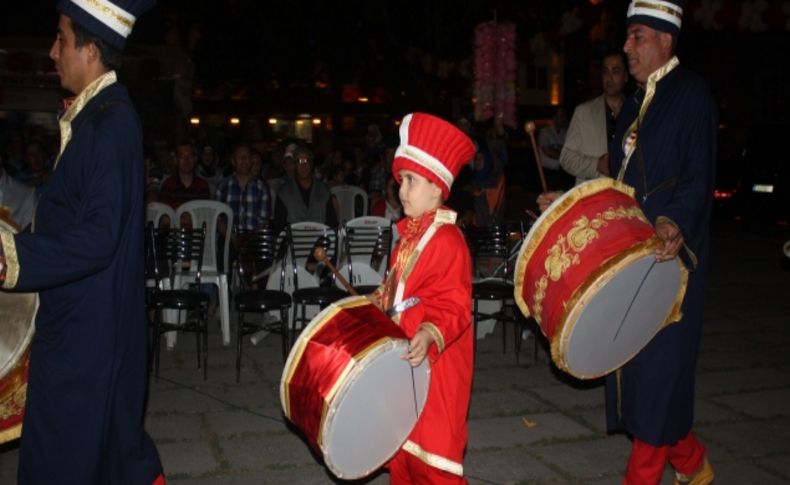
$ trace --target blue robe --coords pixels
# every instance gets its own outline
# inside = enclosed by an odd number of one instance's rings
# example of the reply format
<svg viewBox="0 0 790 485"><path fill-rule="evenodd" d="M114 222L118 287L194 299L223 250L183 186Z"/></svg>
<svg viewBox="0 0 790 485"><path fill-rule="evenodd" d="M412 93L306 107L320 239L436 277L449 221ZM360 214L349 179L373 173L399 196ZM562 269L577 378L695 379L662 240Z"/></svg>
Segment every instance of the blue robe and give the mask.
<svg viewBox="0 0 790 485"><path fill-rule="evenodd" d="M690 432L693 421L695 370L701 335L704 286L709 263L709 226L713 191L717 128L717 110L704 80L679 65L658 81L655 94L638 131L637 148L631 158L624 176L624 182L635 188L635 195L648 219L654 224L659 216L667 217L678 225L688 247L697 259L696 269L687 251L683 248L680 255L691 272L687 290L682 306L683 319L659 332L640 353L620 370L620 398L618 402L617 373L607 376L607 419L610 430L623 429L632 436L654 446L673 444ZM638 114L644 92L640 90L624 105L619 119L617 132L610 148L611 174L618 174L624 156L622 141L626 131Z"/></svg>
<svg viewBox="0 0 790 485"><path fill-rule="evenodd" d="M20 446L19 485L94 484L150 485L162 470L157 451L142 427L148 380L148 331L144 299L144 201L142 139L140 122L124 87L115 82L94 96L71 123L73 133L38 204L33 232L14 237L20 272L15 288L22 291L39 291L40 301L30 359L30 372L24 423Z"/></svg>

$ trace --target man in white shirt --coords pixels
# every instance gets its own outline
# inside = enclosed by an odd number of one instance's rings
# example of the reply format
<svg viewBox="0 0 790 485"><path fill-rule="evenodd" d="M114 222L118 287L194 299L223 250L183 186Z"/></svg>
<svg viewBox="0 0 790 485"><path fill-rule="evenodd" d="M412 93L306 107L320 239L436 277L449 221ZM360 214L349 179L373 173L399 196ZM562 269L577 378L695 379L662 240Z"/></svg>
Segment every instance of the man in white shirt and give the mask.
<svg viewBox="0 0 790 485"><path fill-rule="evenodd" d="M12 178L5 171L1 162L0 165L0 207L7 207L10 211L11 218L23 229L29 225L32 221L36 206L36 202L35 189L28 186Z"/></svg>

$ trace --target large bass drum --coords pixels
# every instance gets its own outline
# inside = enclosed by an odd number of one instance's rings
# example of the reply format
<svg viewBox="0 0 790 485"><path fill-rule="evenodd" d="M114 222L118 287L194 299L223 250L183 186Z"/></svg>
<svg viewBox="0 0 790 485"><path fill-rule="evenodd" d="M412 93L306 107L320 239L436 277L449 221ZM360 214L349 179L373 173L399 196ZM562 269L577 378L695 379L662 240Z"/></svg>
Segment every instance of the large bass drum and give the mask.
<svg viewBox="0 0 790 485"><path fill-rule="evenodd" d="M310 445L323 456L327 467L339 478L349 480L365 477L386 463L404 443L417 421L426 401L431 372L427 360L414 369L401 357L408 351L408 339L400 327L363 296L351 296L335 302L319 313L301 333L290 353L281 380L281 402L285 416L302 430Z"/></svg>
<svg viewBox="0 0 790 485"><path fill-rule="evenodd" d="M616 370L640 351L663 326L679 320L688 277L688 272L678 258L656 264L655 252L662 244L634 198L631 187L607 178L600 178L578 185L552 204L533 225L519 253L514 280L516 302L525 315L534 317L550 343L552 358L559 368L580 379L595 378Z"/></svg>
<svg viewBox="0 0 790 485"><path fill-rule="evenodd" d="M29 355L29 347L34 331L34 319L38 305L37 293L20 293L0 291L0 443L4 443L20 437L21 433L27 387ZM17 231L15 224L3 218L4 214L0 211L0 230Z"/></svg>

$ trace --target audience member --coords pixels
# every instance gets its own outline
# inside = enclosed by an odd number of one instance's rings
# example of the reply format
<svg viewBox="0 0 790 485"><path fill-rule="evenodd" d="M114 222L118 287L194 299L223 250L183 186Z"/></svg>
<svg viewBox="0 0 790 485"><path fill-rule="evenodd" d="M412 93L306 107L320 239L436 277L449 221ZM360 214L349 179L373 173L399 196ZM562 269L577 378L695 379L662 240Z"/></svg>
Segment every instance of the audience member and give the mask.
<svg viewBox="0 0 790 485"><path fill-rule="evenodd" d="M177 173L166 178L162 184L159 195L159 201L169 205L176 210L180 205L191 200L210 199L210 190L207 181L201 177L195 175L195 165L197 158L197 151L193 143L189 141L183 141L176 147L176 159Z"/></svg>
<svg viewBox="0 0 790 485"><path fill-rule="evenodd" d="M576 184L604 175L609 176L608 144L613 139L619 113L624 101L624 88L628 78L623 52L619 50L608 53L602 61L601 71L603 94L578 106L574 112L560 157L560 165L567 172L576 177Z"/></svg>
<svg viewBox="0 0 790 485"><path fill-rule="evenodd" d="M268 187L263 181L251 174L252 162L252 149L247 143L241 143L233 149L231 162L234 172L226 179L222 183L217 190L216 199L231 206L234 216L234 224L238 229L252 230L263 226L270 217L270 199ZM220 221L219 226L220 231L223 235L227 233L227 221Z"/></svg>
<svg viewBox="0 0 790 485"><path fill-rule="evenodd" d="M3 167L3 163L0 163L0 207L7 207L10 211L11 218L15 222L23 229L31 223L35 212L36 204L37 200L34 189L16 180L6 173Z"/></svg>
<svg viewBox="0 0 790 485"><path fill-rule="evenodd" d="M538 137L538 143L541 153L541 161L546 179L550 189L557 190L563 190L572 185L571 177L561 168L559 160L563 146L565 142L567 125L567 116L564 108L560 106L555 109L551 122L540 131Z"/></svg>
<svg viewBox="0 0 790 485"><path fill-rule="evenodd" d="M323 223L333 227L337 226L338 203L335 197L331 195L329 188L323 181L315 179L313 175L314 162L312 150L304 146L299 146L295 152L296 171L294 178L289 178L280 188L276 196L275 221L275 227L280 228L293 223L308 221Z"/></svg>

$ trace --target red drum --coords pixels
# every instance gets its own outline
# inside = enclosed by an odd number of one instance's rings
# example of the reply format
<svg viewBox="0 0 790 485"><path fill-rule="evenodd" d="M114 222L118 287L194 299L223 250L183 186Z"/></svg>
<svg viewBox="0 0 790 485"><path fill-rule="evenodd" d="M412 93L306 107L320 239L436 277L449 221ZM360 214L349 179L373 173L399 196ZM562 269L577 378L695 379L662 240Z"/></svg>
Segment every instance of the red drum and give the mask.
<svg viewBox="0 0 790 485"><path fill-rule="evenodd" d="M319 313L301 333L290 353L282 375L280 393L284 413L305 435L312 446L323 455L327 467L340 479L354 479L367 476L387 462L404 443L414 426L424 406L428 391L430 371L426 361L414 370L402 357L408 350L408 340L402 329L364 296L352 296L336 302Z"/></svg>
<svg viewBox="0 0 790 485"><path fill-rule="evenodd" d="M0 291L0 444L18 438L21 434L28 379L29 347L34 331L34 319L38 305L38 298L36 293L17 293ZM15 228L0 218L0 228L15 232Z"/></svg>
<svg viewBox="0 0 790 485"><path fill-rule="evenodd" d="M660 263L655 261L655 252L662 244L634 198L632 187L607 178L601 178L584 183L567 192L550 206L533 225L519 253L514 279L515 299L523 314L534 318L551 344L551 355L557 366L577 378L586 379L602 376L622 366L642 349L663 326L681 319L680 307L687 286L688 272L679 259Z"/></svg>

